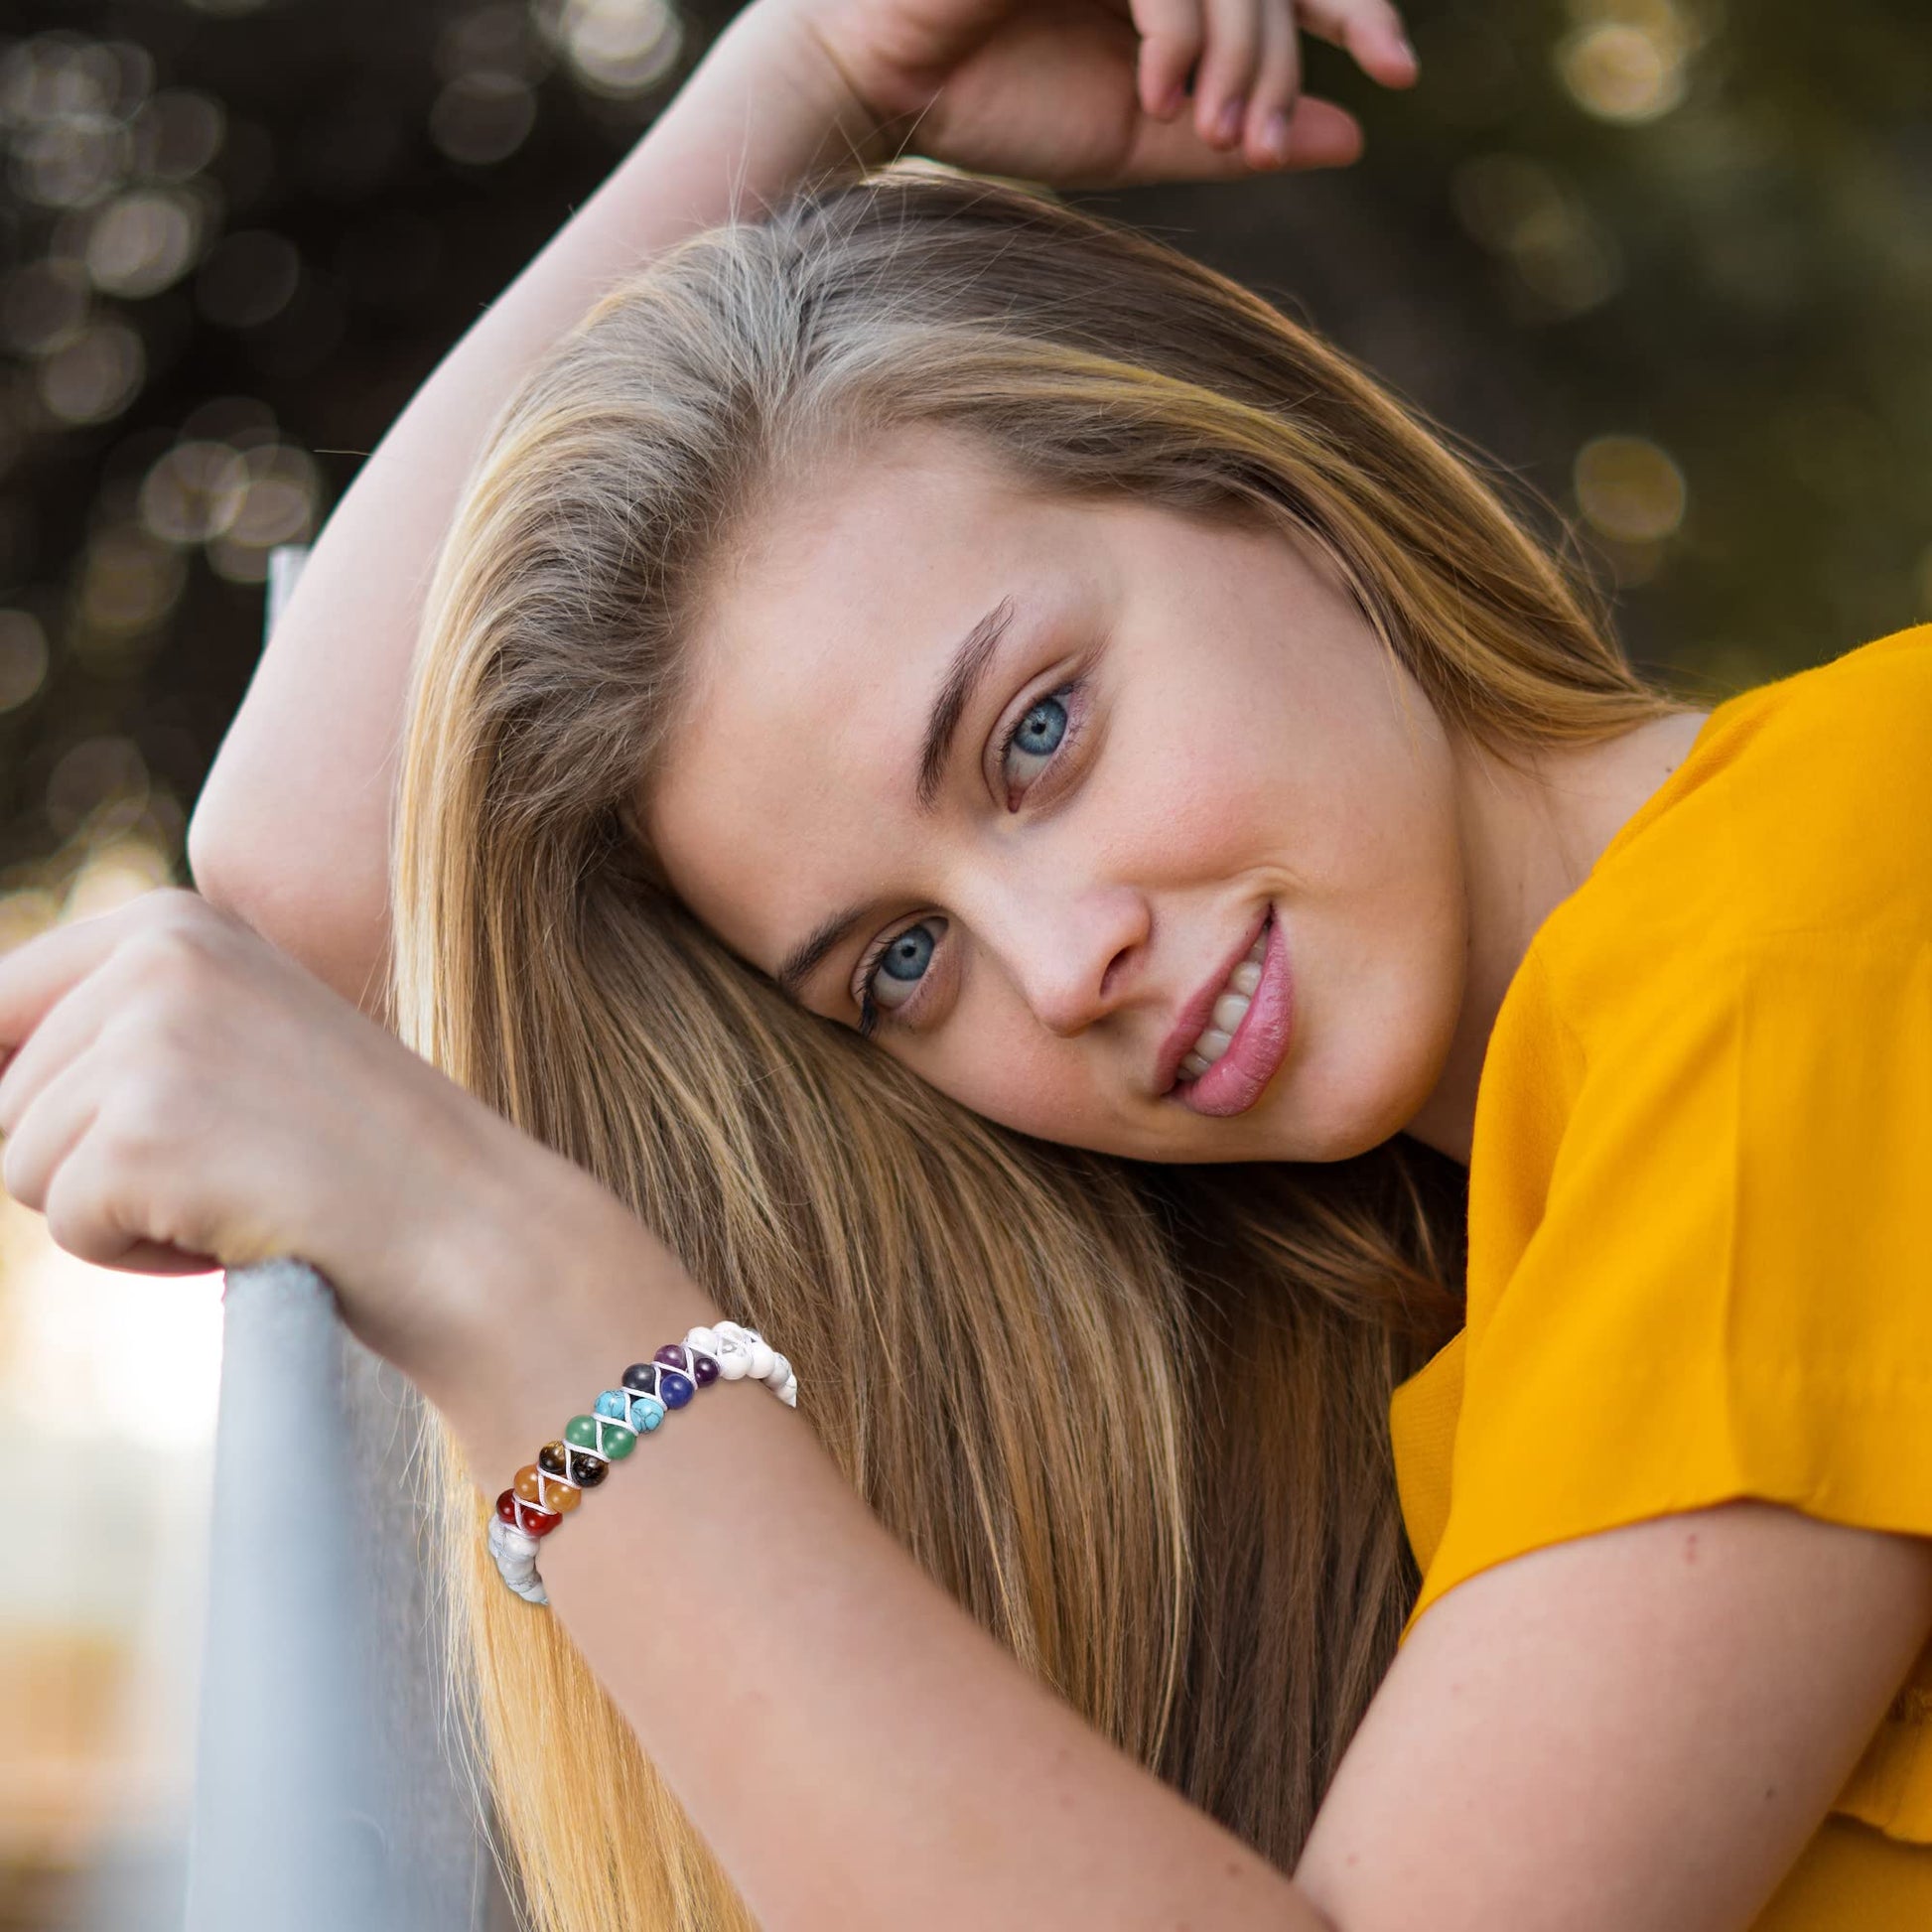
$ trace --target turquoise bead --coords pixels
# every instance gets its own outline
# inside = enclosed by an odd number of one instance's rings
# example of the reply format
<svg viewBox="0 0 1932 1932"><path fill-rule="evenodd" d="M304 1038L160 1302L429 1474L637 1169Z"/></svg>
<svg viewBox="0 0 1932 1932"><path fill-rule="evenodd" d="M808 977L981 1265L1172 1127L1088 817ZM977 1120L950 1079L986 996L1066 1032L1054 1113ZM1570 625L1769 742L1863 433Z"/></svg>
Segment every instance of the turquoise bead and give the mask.
<svg viewBox="0 0 1932 1932"><path fill-rule="evenodd" d="M627 1424L629 1419L629 1399L625 1391L615 1389L603 1391L594 1407L597 1415Z"/></svg>
<svg viewBox="0 0 1932 1932"><path fill-rule="evenodd" d="M662 1423L666 1412L664 1404L655 1397L641 1394L633 1394L630 1398L629 1420L633 1429L646 1432L654 1430Z"/></svg>

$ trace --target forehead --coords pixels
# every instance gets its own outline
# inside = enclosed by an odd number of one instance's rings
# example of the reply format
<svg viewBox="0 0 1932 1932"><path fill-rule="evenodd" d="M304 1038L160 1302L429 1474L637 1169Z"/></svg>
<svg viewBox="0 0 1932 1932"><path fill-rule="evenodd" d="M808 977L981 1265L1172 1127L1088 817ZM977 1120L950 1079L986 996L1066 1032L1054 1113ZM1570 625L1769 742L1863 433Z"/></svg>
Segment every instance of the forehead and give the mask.
<svg viewBox="0 0 1932 1932"><path fill-rule="evenodd" d="M1078 506L1025 491L984 452L958 438L923 432L871 448L786 494L710 589L678 728L643 807L643 820L674 890L729 944L769 971L780 953L857 892L888 879L923 832L912 802L913 768L926 714L954 647L1003 596L1035 607L1077 568Z"/></svg>

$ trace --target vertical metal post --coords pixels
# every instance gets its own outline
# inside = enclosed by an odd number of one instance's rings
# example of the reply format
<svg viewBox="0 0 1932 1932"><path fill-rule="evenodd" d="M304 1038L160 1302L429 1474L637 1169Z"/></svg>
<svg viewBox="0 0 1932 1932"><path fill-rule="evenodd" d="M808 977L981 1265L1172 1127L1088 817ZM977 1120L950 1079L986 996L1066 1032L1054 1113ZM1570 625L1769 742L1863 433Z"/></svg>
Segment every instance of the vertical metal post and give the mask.
<svg viewBox="0 0 1932 1932"><path fill-rule="evenodd" d="M423 1400L406 1378L347 1334L327 1282L299 1259L228 1270L209 1540L208 1596L188 1869L186 1932L479 1932L509 1921L478 1808L453 1759L441 1691L440 1630L431 1622L408 1465ZM304 553L293 546L271 554L268 622L271 627L294 585Z"/></svg>

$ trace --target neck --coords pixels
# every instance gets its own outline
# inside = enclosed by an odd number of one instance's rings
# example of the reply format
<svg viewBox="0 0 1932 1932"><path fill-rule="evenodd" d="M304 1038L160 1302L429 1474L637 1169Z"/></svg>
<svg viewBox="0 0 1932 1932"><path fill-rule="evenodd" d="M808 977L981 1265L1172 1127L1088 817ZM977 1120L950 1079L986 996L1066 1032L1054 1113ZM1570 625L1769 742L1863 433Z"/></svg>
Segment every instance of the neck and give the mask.
<svg viewBox="0 0 1932 1932"><path fill-rule="evenodd" d="M1466 1166L1470 1158L1477 1088L1487 1044L1502 999L1536 932L1557 905L1580 887L1610 840L1681 761L1709 713L1692 711L1653 720L1613 739L1581 748L1554 748L1521 754L1514 768L1466 741L1456 742L1456 808L1464 858L1468 939L1463 1002L1438 1084L1403 1131Z"/></svg>

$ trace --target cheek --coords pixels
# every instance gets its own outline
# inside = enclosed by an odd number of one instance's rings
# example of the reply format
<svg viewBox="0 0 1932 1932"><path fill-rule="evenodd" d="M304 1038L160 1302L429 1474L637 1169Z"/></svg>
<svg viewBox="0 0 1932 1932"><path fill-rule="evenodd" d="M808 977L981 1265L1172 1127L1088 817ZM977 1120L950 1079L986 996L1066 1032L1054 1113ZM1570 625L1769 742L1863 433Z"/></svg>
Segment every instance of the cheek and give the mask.
<svg viewBox="0 0 1932 1932"><path fill-rule="evenodd" d="M1003 1126L1046 1140L1084 1143L1103 1109L1078 1042L1053 1038L1005 1003L988 1002L990 1010L976 1015L965 1002L946 1019L942 1039L897 1041L884 1047L931 1086L974 1113Z"/></svg>

